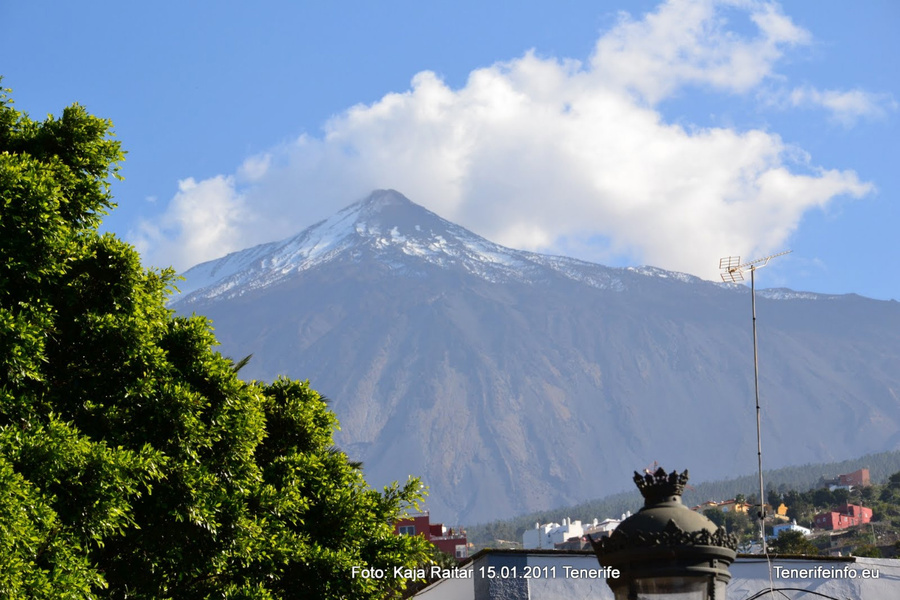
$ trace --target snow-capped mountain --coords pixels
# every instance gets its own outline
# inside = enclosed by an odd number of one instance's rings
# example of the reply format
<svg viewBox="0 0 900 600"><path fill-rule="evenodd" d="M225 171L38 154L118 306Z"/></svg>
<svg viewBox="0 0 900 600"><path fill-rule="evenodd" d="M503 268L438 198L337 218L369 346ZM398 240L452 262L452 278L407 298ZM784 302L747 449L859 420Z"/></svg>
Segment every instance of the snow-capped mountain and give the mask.
<svg viewBox="0 0 900 600"><path fill-rule="evenodd" d="M468 523L584 500L628 488L631 472L655 461L690 470L700 480L755 471L756 453L749 292L745 286L717 284L651 267L615 268L501 247L435 215L393 191L379 191L289 239L257 246L190 269L172 308L211 316L223 353L236 358L254 354L242 375L269 380L280 374L305 379L330 398L342 425L335 441L355 459L364 461L368 481L376 486L417 474L431 487L428 506L442 521ZM764 466L769 467L847 458L900 446L900 304L849 296L830 296L780 289L758 291Z"/></svg>
<svg viewBox="0 0 900 600"><path fill-rule="evenodd" d="M391 268L415 277L424 265L433 265L445 269L459 269L490 282L533 282L541 278L547 269L597 288L621 289L623 284L612 269L566 257L552 256L510 249L491 242L416 205L395 190L378 190L368 197L347 207L331 217L286 240L265 244L230 254L223 258L197 265L185 273L186 285L181 286L181 292L192 299L226 297L275 285L301 272L350 257L359 261L364 251ZM700 281L692 276L649 268L634 271L652 275Z"/></svg>

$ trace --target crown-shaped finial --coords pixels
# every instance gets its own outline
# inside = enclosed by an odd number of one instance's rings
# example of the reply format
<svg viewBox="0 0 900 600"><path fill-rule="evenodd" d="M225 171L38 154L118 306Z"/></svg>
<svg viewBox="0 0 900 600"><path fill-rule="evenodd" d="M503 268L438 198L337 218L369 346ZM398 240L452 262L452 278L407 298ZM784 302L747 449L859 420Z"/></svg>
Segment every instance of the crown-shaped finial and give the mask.
<svg viewBox="0 0 900 600"><path fill-rule="evenodd" d="M646 470L644 475L635 472L634 476L634 480L642 495L645 499L646 503L663 501L666 498L672 496L681 496L689 477L687 469L679 475L675 470L668 474L660 466L653 474Z"/></svg>

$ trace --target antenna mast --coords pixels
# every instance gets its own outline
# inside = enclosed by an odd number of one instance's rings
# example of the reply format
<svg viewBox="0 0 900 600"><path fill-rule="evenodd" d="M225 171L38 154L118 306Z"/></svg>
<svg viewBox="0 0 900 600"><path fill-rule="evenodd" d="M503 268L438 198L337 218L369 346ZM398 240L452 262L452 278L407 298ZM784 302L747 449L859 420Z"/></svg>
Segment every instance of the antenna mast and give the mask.
<svg viewBox="0 0 900 600"><path fill-rule="evenodd" d="M751 276L751 292L752 326L756 415L759 488L759 509L758 513L762 553L767 555L767 547L765 533L765 500L763 483L761 453L761 415L759 389L759 377L755 295L755 271L766 266L772 258L788 254L791 250L781 252L741 264L740 256L733 256L720 259L719 267L722 271L721 275L723 282L737 283L744 280L743 271L749 269Z"/></svg>

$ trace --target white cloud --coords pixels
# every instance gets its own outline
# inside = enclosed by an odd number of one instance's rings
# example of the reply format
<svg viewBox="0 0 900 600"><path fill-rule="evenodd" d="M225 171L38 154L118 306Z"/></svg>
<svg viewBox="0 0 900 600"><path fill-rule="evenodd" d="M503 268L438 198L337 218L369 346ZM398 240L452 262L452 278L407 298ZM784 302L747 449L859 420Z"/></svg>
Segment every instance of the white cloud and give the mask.
<svg viewBox="0 0 900 600"><path fill-rule="evenodd" d="M190 178L178 182L179 191L171 200L163 217L158 222L142 221L137 232L133 232L134 243L149 264L160 266L171 264L181 268L218 257L228 252L243 249L246 236L246 227L255 223L235 185L234 178L221 175L198 182Z"/></svg>
<svg viewBox="0 0 900 600"><path fill-rule="evenodd" d="M769 131L684 127L666 122L653 105L687 85L703 85L730 93L748 93L774 75L774 65L788 46L807 43L810 36L770 3L750 1L723 2L672 0L637 21L626 17L600 39L588 64L547 59L528 52L521 58L472 72L465 86L454 91L430 71L417 74L407 92L389 94L373 104L355 106L328 122L322 139L306 136L245 162L235 177L183 182L160 226L145 225L142 239L154 259L183 268L241 247L290 235L378 188L394 188L439 214L497 242L518 248L552 251L577 248L581 257L607 263L621 257L714 279L719 255L753 255L782 248L805 212L841 195L864 196L873 188L849 171L824 171L803 163L803 153ZM744 16L756 34L740 36L723 17L723 7Z"/></svg>
<svg viewBox="0 0 900 600"><path fill-rule="evenodd" d="M809 33L794 25L774 4L739 0L716 2L712 0L669 0L656 11L637 21L623 14L618 25L598 41L592 63L595 75L617 86L635 91L652 104L666 97L685 84L704 84L719 89L738 93L747 91L771 74L773 65L782 55L785 47L809 43ZM758 35L749 39L738 35L722 15L725 7L742 9L757 27Z"/></svg>
<svg viewBox="0 0 900 600"><path fill-rule="evenodd" d="M238 175L240 179L249 182L257 181L263 178L270 168L272 156L268 153L260 155L252 156L246 159L242 165L238 168Z"/></svg>
<svg viewBox="0 0 900 600"><path fill-rule="evenodd" d="M810 86L796 87L789 93L789 100L792 106L799 107L821 107L829 110L835 120L846 126L852 126L861 118L880 118L885 116L889 110L897 110L897 102L888 94L876 94L857 89L848 91L836 90L826 90L822 91Z"/></svg>

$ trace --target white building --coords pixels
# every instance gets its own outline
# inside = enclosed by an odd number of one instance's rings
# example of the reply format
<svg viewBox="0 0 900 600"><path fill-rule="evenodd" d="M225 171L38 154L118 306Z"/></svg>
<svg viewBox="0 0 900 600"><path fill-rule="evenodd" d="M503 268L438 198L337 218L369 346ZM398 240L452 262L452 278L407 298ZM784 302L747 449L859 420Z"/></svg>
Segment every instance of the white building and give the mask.
<svg viewBox="0 0 900 600"><path fill-rule="evenodd" d="M552 523L542 525L537 522L534 529L525 531L523 535L523 548L528 549L553 549L555 544L562 543L573 537L581 538L585 533L580 520L571 521L566 518L562 520L562 524Z"/></svg>
<svg viewBox="0 0 900 600"><path fill-rule="evenodd" d="M593 535L597 537L609 536L624 519L631 515L630 511L629 513L623 514L621 519L613 519L609 518L599 522L595 518L593 523L585 528L585 533L589 535Z"/></svg>
<svg viewBox="0 0 900 600"><path fill-rule="evenodd" d="M846 485L832 484L828 486L829 491L833 492L837 490L845 490L849 492L852 492L854 488L852 485Z"/></svg>
<svg viewBox="0 0 900 600"><path fill-rule="evenodd" d="M797 525L796 520L794 520L790 523L786 523L773 526L773 535L769 538L777 538L782 531L798 531L805 536L809 536L811 533L810 529Z"/></svg>

